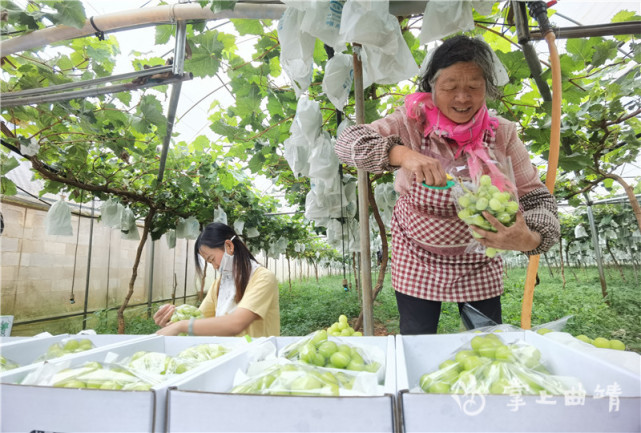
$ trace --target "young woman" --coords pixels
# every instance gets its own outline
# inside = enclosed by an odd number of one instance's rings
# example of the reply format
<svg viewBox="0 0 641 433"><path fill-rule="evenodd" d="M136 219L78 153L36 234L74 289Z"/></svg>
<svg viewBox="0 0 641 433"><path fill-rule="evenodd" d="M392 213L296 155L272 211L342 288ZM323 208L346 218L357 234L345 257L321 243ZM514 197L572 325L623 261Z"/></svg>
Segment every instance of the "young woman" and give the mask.
<svg viewBox="0 0 641 433"><path fill-rule="evenodd" d="M199 308L205 318L185 320L168 323L176 307L170 304L162 306L154 316L155 323L162 328L156 333L162 335L177 335L184 332L190 335L239 336L247 334L252 337L273 336L280 336L280 319L278 282L273 272L258 264L253 256L231 227L221 223L208 224L196 240L194 250L197 273L202 276L200 257L219 271L220 275L213 284Z"/></svg>

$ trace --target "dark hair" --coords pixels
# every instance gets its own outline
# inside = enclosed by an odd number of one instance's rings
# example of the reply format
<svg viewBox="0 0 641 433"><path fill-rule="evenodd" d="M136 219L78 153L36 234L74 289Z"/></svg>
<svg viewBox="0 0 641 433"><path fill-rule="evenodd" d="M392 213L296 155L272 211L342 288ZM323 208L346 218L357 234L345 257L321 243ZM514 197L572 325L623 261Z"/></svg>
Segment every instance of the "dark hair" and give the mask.
<svg viewBox="0 0 641 433"><path fill-rule="evenodd" d="M246 289L251 273L251 262L256 261L254 257L246 246L231 227L222 223L217 222L208 224L200 234L196 240L194 247L195 261L197 273L202 279L203 273L200 262L199 251L202 246L224 249L224 242L233 238L232 242L234 246L234 258L233 262L234 280L236 288L236 292L235 299L236 303L240 302Z"/></svg>
<svg viewBox="0 0 641 433"><path fill-rule="evenodd" d="M494 60L492 49L483 40L462 35L458 35L445 40L443 44L436 49L433 56L428 65L424 74L419 83L419 90L425 92L431 92L434 83L440 70L459 62L474 62L479 66L483 73L486 85L486 95L490 98L496 98L501 95L497 86L494 71Z"/></svg>

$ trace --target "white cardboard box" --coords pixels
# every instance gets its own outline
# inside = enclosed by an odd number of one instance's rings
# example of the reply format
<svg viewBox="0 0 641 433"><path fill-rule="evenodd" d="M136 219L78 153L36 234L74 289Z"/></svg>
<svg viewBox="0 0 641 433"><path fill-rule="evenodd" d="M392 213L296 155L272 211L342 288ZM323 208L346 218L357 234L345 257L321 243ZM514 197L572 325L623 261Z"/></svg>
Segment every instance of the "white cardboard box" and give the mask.
<svg viewBox="0 0 641 433"><path fill-rule="evenodd" d="M167 401L167 432L201 432L223 431L228 432L267 431L292 432L321 431L332 432L345 431L390 432L395 430L395 394L396 384L394 336L382 337L345 337L364 345L378 346L385 352L386 360L385 380L382 395L368 396L289 396L234 394L229 393L237 369L245 370L250 361L248 350L226 361L197 376L190 377L170 388ZM261 344L276 344L278 350L301 337L272 337Z"/></svg>
<svg viewBox="0 0 641 433"><path fill-rule="evenodd" d="M80 339L87 339L91 340L95 348L90 350L101 349L113 345L119 345L126 341L132 340L149 338L149 335L120 335L98 334L77 335L69 334L59 334L59 335L40 337L30 337L13 341L1 342L0 347L0 353L7 359L17 363L23 368L31 365L35 363L42 363L42 361L37 361L39 357L43 356L47 351L50 346L67 338ZM79 352L66 355L56 359L66 359L70 356L74 356L85 352Z"/></svg>
<svg viewBox="0 0 641 433"><path fill-rule="evenodd" d="M584 355L530 331L498 333L507 343L522 340L538 348L542 355L542 361L555 375L574 376L582 382L585 393L579 391L562 396L544 398L537 396L428 394L420 392L414 392L421 376L438 368L439 363L448 358L477 334L469 333L445 335L396 336L398 401L401 426L404 432L424 432L428 431L449 432L479 432L483 431L512 432L531 431L622 432L641 431L641 380L626 370L614 367L598 359Z"/></svg>
<svg viewBox="0 0 641 433"><path fill-rule="evenodd" d="M64 360L60 359L49 363L55 366L70 363L71 368L89 361L104 361L107 354L112 353L122 356L129 356L138 351L162 352L172 356L187 348L198 344L213 343L236 346L237 350L214 360L203 363L197 367L182 374L173 376L166 381L152 387L151 391L134 391L60 388L45 386L18 385L29 373L43 366L38 364L8 372L0 377L0 412L2 416L0 420L0 432L28 432L36 430L54 432L118 432L122 431L137 432L165 432L165 403L167 388L191 375L196 375L221 361L226 357L249 346L244 338L228 337L166 337L153 335L146 338L124 341L120 344L76 354Z"/></svg>

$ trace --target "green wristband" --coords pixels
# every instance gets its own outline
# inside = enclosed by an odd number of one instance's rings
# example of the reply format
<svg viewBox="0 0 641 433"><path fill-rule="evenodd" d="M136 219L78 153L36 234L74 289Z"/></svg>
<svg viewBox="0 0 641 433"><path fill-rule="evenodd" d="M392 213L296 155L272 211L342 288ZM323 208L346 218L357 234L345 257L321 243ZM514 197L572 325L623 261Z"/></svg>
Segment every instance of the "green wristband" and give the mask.
<svg viewBox="0 0 641 433"><path fill-rule="evenodd" d="M188 335L190 336L194 336L193 326L196 319L197 318L193 317L191 318L190 318L188 326Z"/></svg>
<svg viewBox="0 0 641 433"><path fill-rule="evenodd" d="M437 186L427 185L424 181L422 184L424 187L432 189L441 190L449 189L450 188L456 184L454 181L450 180L448 180L445 186Z"/></svg>

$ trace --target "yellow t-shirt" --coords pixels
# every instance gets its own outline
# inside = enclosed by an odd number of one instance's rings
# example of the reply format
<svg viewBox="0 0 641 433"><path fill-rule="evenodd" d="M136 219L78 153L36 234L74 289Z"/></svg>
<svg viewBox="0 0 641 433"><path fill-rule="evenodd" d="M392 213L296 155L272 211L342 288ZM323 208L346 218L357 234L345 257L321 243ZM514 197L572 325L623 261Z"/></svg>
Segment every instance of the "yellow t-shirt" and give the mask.
<svg viewBox="0 0 641 433"><path fill-rule="evenodd" d="M242 336L248 334L252 337L280 336L280 328L279 293L278 282L273 272L262 266L256 268L249 281L243 297L237 306L251 311L261 317L254 321L244 330L237 336ZM205 318L215 317L216 307L217 302L216 291L220 278L220 276L212 285L199 308Z"/></svg>

